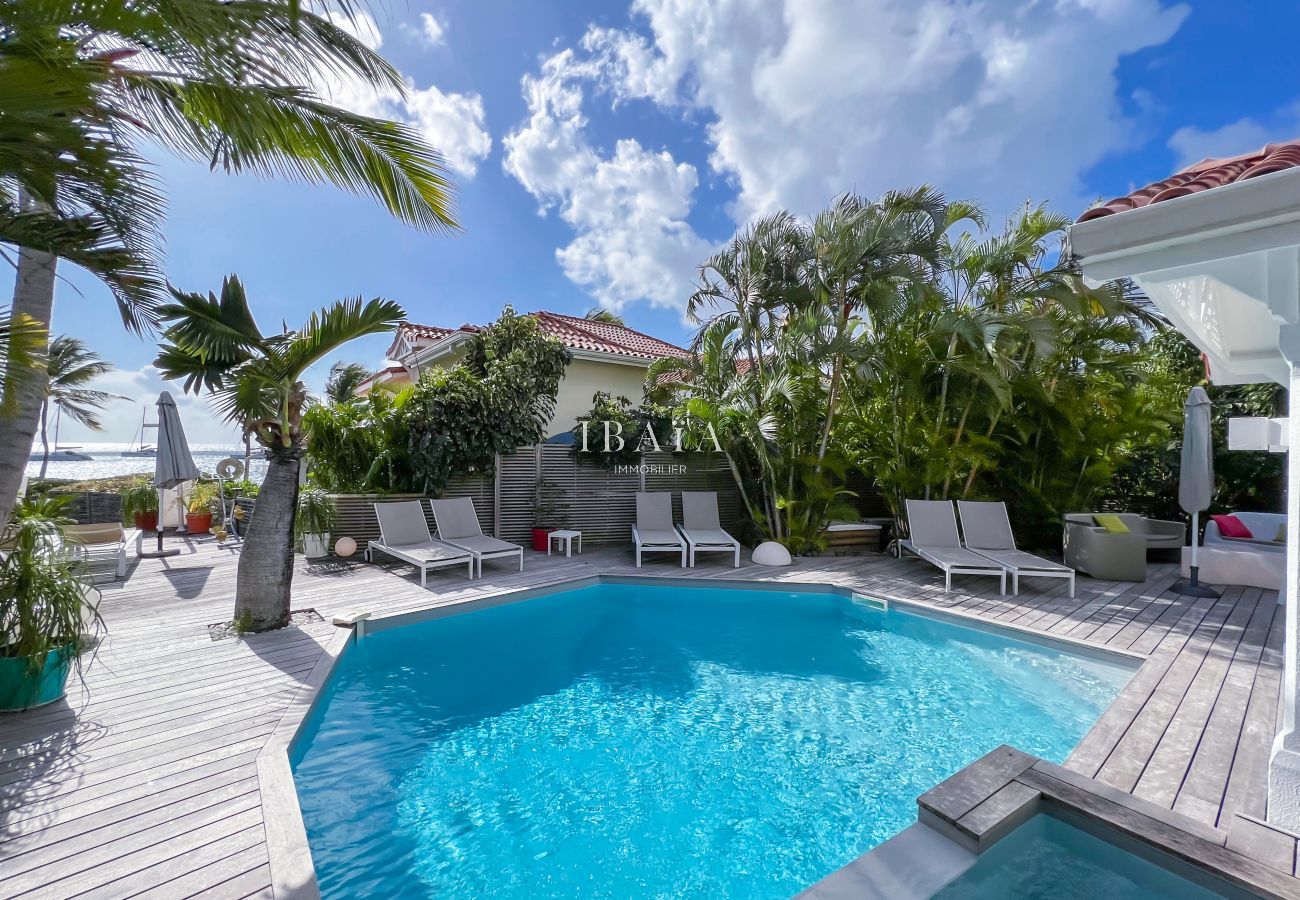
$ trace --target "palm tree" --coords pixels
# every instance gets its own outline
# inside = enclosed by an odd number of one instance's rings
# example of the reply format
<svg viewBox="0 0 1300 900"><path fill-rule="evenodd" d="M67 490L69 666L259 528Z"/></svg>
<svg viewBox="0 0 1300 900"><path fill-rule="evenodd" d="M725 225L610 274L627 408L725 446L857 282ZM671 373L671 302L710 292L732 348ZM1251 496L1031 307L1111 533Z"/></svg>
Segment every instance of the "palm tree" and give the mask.
<svg viewBox="0 0 1300 900"><path fill-rule="evenodd" d="M48 387L40 412L40 425L43 453L39 477L45 479L50 451L48 435L48 413L51 405L74 420L95 431L102 431L102 425L97 414L109 400L127 398L107 392L91 389L86 386L112 371L114 367L78 339L64 335L54 338L49 345L47 357Z"/></svg>
<svg viewBox="0 0 1300 900"><path fill-rule="evenodd" d="M19 246L12 315L50 323L58 257L89 267L111 286L129 327L148 328L163 292L156 262L158 212L163 199L138 150L145 143L232 173L276 174L370 194L403 221L429 231L456 228L444 160L407 127L330 106L310 86L324 74L399 94L406 89L399 72L327 16L295 0L141 0L131 3L67 3L62 0L27 0L0 5L0 239ZM20 398L13 417L0 430L0 523L8 518L39 418L41 389ZM334 7L344 17L355 14L351 0L340 0Z"/></svg>
<svg viewBox="0 0 1300 900"><path fill-rule="evenodd" d="M597 306L590 309L584 314L583 318L589 321L623 326L627 324L622 316L602 306Z"/></svg>
<svg viewBox="0 0 1300 900"><path fill-rule="evenodd" d="M307 396L301 377L311 365L353 339L393 329L405 316L398 304L377 298L364 302L359 298L342 300L313 314L300 330L264 335L253 318L242 283L233 275L224 280L220 296L172 291L175 302L161 307L160 316L167 325L156 364L166 379L183 379L186 392L210 391L220 412L263 446L269 464L238 565L235 620L255 632L277 628L288 624L293 567L293 530L300 463L306 449L301 419Z"/></svg>
<svg viewBox="0 0 1300 900"><path fill-rule="evenodd" d="M333 363L325 385L325 394L329 401L334 404L342 403L354 398L357 389L371 374L367 368L358 363L346 363L342 361Z"/></svg>

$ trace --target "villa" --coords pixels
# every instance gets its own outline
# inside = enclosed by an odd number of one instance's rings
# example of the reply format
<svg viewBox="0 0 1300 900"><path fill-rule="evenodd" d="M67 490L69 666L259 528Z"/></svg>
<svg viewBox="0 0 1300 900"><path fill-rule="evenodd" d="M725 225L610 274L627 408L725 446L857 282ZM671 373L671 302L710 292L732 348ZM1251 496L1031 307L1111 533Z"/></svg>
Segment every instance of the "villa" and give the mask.
<svg viewBox="0 0 1300 900"><path fill-rule="evenodd" d="M688 358L689 351L621 324L541 311L532 314L546 335L558 339L573 355L559 389L553 416L546 430L547 438L569 433L578 417L590 411L596 391L626 397L635 404L642 402L646 370L658 358ZM362 395L380 384L403 385L419 379L420 373L432 367L452 366L461 358L464 342L480 328L469 324L453 328L408 323L399 327L386 356L397 363L375 373L357 391Z"/></svg>

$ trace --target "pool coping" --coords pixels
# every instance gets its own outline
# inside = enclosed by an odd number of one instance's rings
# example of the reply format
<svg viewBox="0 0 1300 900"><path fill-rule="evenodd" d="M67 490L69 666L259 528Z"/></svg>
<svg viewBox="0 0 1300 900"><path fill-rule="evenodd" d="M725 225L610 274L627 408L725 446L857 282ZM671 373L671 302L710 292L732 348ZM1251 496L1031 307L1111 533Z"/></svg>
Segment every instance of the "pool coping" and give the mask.
<svg viewBox="0 0 1300 900"><path fill-rule="evenodd" d="M293 746L348 644L369 634L600 584L650 584L700 588L762 590L789 593L830 593L857 601L885 603L885 608L896 607L908 613L1101 660L1131 664L1135 673L1148 656L1114 648L1106 648L1063 636L1049 635L1011 624L992 623L970 614L943 610L893 595L874 596L831 582L782 582L745 579L711 578L703 584L699 578L651 574L637 575L595 573L515 590L502 591L385 615L361 613L334 619L338 629L322 647L322 653L289 704L255 760L264 821L272 889L275 900L315 900L320 894L290 761Z"/></svg>
<svg viewBox="0 0 1300 900"><path fill-rule="evenodd" d="M1227 847L1225 832L1004 744L918 797L918 822L798 894L807 900L923 900L974 866L980 855L1036 815L1051 814L1187 879L1212 878L1246 892L1267 898L1294 898L1300 895L1296 879ZM1172 866L1151 855L1171 858Z"/></svg>

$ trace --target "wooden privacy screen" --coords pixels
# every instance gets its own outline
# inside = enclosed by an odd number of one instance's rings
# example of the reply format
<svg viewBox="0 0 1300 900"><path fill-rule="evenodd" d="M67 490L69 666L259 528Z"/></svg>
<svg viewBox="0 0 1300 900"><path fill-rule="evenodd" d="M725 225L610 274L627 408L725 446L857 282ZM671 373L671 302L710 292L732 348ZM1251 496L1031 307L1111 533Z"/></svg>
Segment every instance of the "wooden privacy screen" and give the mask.
<svg viewBox="0 0 1300 900"><path fill-rule="evenodd" d="M527 543L533 524L533 501L539 476L551 483L558 511L551 523L583 531L585 542L628 542L635 517L635 494L639 490L672 492L675 521L681 521L681 490L711 490L717 492L722 526L738 532L745 516L738 492L721 454L643 453L643 465L629 472L610 471L575 461L571 447L563 445L530 446L499 458L495 476L466 475L451 480L442 497L472 497L484 532L515 543ZM339 522L334 538L352 536L363 549L366 541L380 538L372 504L377 502L428 498L418 494L347 494L334 496ZM436 531L427 501L423 509L431 531Z"/></svg>

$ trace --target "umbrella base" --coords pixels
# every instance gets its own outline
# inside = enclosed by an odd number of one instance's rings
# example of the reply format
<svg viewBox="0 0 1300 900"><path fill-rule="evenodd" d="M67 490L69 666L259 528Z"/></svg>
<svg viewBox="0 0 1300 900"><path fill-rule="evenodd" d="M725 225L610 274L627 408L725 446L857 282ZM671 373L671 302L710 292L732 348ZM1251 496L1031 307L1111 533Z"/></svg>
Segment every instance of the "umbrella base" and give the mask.
<svg viewBox="0 0 1300 900"><path fill-rule="evenodd" d="M1198 576L1198 567L1192 566L1190 570L1190 578L1177 581L1170 587L1170 591L1179 595L1206 598L1216 598L1221 596L1220 592L1199 583Z"/></svg>
<svg viewBox="0 0 1300 900"><path fill-rule="evenodd" d="M139 557L152 559L172 557L180 555L181 550L177 548L167 549L163 549L163 529L160 523L156 530L157 546L156 550L138 553Z"/></svg>

